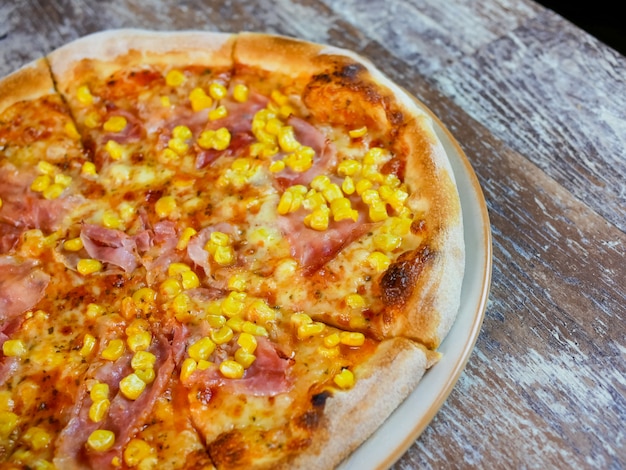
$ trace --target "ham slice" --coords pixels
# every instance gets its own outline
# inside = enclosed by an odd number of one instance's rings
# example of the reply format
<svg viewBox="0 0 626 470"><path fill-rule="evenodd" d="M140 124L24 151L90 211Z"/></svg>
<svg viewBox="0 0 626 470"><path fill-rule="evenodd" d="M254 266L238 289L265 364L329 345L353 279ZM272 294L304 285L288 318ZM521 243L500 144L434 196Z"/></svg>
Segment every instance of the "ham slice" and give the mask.
<svg viewBox="0 0 626 470"><path fill-rule="evenodd" d="M138 265L139 261L137 244L135 239L122 231L91 224L83 224L81 231L80 237L89 256L100 261L112 264L121 268L126 272L132 272Z"/></svg>
<svg viewBox="0 0 626 470"><path fill-rule="evenodd" d="M16 319L23 313L35 306L43 296L50 280L50 276L38 268L34 261L26 260L22 261L10 256L0 256L0 332L5 331L10 323Z"/></svg>

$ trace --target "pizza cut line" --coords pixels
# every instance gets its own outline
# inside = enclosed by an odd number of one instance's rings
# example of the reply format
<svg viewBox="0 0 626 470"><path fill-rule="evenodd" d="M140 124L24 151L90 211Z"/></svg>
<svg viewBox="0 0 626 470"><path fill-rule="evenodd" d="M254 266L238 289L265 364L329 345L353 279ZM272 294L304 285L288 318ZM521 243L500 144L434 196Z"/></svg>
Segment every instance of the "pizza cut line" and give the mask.
<svg viewBox="0 0 626 470"><path fill-rule="evenodd" d="M449 161L427 115L401 90L366 60L349 51L278 36L252 33L156 32L120 30L95 34L69 44L0 80L0 463L8 468L171 468L334 468L370 436L417 385L425 371L438 361L437 348L451 327L458 309L465 260L460 203Z"/></svg>

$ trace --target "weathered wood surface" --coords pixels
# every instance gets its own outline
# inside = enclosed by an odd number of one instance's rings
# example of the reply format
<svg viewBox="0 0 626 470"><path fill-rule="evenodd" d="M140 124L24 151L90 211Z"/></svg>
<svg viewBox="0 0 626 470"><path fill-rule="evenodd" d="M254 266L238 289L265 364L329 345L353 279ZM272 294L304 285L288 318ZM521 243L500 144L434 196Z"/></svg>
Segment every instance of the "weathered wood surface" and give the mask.
<svg viewBox="0 0 626 470"><path fill-rule="evenodd" d="M473 165L485 193L492 223L494 256L492 289L483 327L474 352L455 389L429 427L393 468L624 468L626 464L626 128L626 59L552 12L528 0L447 0L304 0L184 1L178 2L115 0L108 2L27 0L0 3L0 76L65 43L90 32L117 27L139 27L157 29L253 30L285 34L353 49L364 54L435 111L460 142Z"/></svg>

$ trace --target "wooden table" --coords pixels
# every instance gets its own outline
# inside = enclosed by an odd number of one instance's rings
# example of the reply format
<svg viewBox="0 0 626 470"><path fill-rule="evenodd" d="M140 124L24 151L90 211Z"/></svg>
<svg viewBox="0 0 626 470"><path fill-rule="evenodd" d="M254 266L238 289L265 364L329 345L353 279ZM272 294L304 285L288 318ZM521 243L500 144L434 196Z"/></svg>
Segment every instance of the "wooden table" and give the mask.
<svg viewBox="0 0 626 470"><path fill-rule="evenodd" d="M176 2L116 0L106 2L26 0L0 3L0 76L84 34L110 28L195 29L230 31L251 30L279 33L353 49L365 55L434 111L457 138L474 167L487 199L493 234L493 281L484 323L474 351L453 392L428 428L392 468L397 469L430 467L531 468L622 468L626 466L626 191L626 59L554 13L529 0L401 0L308 0L180 1Z"/></svg>

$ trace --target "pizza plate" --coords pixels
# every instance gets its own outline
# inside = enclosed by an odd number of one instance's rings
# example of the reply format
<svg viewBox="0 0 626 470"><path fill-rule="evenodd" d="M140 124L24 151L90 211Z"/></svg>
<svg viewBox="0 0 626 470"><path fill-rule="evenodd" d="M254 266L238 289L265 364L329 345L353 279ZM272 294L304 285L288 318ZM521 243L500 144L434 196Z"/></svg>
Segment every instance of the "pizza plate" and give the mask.
<svg viewBox="0 0 626 470"><path fill-rule="evenodd" d="M422 103L416 100L417 104L432 117L436 133L442 142L450 160L460 196L464 225L464 235L466 251L466 263L461 295L461 304L456 321L439 348L442 359L426 373L416 388L372 436L337 468L341 470L387 469L403 455L429 424L443 404L454 387L470 356L482 325L488 297L491 279L492 255L491 231L486 203L477 178L464 152L453 136L430 110Z"/></svg>

